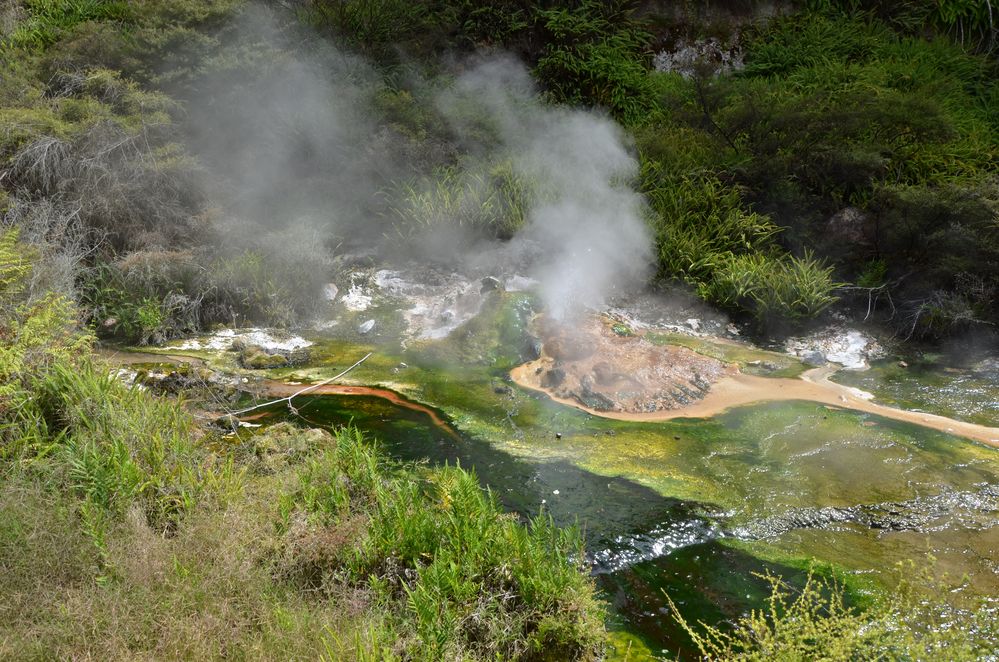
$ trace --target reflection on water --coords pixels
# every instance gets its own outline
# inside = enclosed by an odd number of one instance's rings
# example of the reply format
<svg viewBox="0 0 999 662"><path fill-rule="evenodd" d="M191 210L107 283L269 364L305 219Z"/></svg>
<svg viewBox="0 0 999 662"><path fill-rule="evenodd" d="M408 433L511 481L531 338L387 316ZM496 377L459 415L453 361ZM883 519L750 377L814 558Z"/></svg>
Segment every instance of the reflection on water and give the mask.
<svg viewBox="0 0 999 662"><path fill-rule="evenodd" d="M983 362L974 369L957 369L925 358L911 358L907 361L883 360L873 363L870 370L862 372L843 371L834 376L834 381L871 392L876 396L876 401L886 405L941 414L957 419L989 426L999 426L999 362Z"/></svg>

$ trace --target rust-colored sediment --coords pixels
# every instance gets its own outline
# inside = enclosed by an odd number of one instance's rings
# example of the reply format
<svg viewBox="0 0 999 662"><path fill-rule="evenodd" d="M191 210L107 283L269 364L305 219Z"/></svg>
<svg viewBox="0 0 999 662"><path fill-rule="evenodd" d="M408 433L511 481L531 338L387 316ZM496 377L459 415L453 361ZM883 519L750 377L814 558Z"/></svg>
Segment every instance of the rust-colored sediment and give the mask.
<svg viewBox="0 0 999 662"><path fill-rule="evenodd" d="M558 397L540 385L540 376L550 367L552 359L545 357L515 368L511 373L513 380L521 386L544 393L557 402L609 419L643 422L664 421L682 418L706 418L720 414L731 408L770 401L803 400L877 415L886 418L915 424L973 440L999 448L999 429L956 420L942 416L887 407L871 402L868 395L857 389L832 382L828 378L837 368L829 366L809 370L796 379L760 377L737 372L726 376L714 383L702 399L679 408L647 412L605 411L589 408L574 400Z"/></svg>
<svg viewBox="0 0 999 662"><path fill-rule="evenodd" d="M395 405L425 414L430 418L434 425L451 435L456 436L455 432L440 416L436 411L422 404L408 400L393 391L375 387L332 384L326 384L309 390L303 397L318 395L363 396L380 398L386 400ZM259 384L267 396L287 397L300 391L308 386L301 384L290 384L274 380L267 380Z"/></svg>
<svg viewBox="0 0 999 662"><path fill-rule="evenodd" d="M366 396L379 398L401 407L427 415L434 425L452 437L458 438L457 432L432 408L406 399L394 391L375 387L334 384L324 384L308 391L304 396L321 395ZM197 365L207 364L202 358L180 354L172 354L148 352L100 350L99 354L109 361L121 365L149 363L167 363ZM276 380L253 381L249 385L255 394L262 397L289 397L308 387L308 384L290 384ZM266 413L259 413L236 417L240 420L249 421L259 419Z"/></svg>

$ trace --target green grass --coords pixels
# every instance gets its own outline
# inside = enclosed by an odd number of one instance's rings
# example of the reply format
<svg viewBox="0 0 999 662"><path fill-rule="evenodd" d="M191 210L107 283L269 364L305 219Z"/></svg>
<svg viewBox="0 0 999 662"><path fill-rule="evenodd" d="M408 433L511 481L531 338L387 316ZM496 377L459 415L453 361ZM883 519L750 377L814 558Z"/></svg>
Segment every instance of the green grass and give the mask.
<svg viewBox="0 0 999 662"><path fill-rule="evenodd" d="M502 162L485 168L461 170L454 168L443 169L421 182L409 182L399 185L397 193L402 202L390 209L396 233L405 240L421 235L463 228L472 234L506 240L512 238L524 225L537 195L530 182L515 172L509 163Z"/></svg>
<svg viewBox="0 0 999 662"><path fill-rule="evenodd" d="M603 611L585 567L580 532L556 527L544 516L525 525L505 512L472 474L455 467L434 469L391 463L357 429L301 430L284 423L262 433L227 437L198 424L181 403L120 382L111 367L92 360L86 337L75 333L73 307L55 298L27 303L25 283L32 273L32 257L10 232L0 235L0 323L9 331L0 345L0 367L8 381L0 395L0 563L0 655L5 659L97 657L102 659L326 657L330 659L596 659L604 647Z"/></svg>

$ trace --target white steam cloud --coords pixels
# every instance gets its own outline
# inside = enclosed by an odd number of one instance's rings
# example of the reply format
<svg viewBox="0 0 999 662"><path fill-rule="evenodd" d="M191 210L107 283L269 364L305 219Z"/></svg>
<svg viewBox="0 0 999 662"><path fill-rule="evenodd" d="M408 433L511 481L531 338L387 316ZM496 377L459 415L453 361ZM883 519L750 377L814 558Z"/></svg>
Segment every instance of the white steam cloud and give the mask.
<svg viewBox="0 0 999 662"><path fill-rule="evenodd" d="M447 137L421 141L379 119L385 111L376 104L380 94L392 98L401 77L391 83L365 61L309 37L268 11L246 11L234 28L240 38L231 40L238 53L250 45L262 58L234 70L226 67L205 76L189 110L192 140L214 174L215 189L226 198L226 212L217 224L219 243L236 253L248 246L273 257L271 261L297 263L295 273L325 271L329 262L315 253L342 250L358 255L380 252L383 258L436 262L472 272L525 272L539 281L549 312L561 318L584 307L599 307L609 295L646 279L652 258L643 200L631 187L639 169L622 129L606 115L544 104L525 66L511 57L492 57L472 62L445 90L412 74L403 83L424 103L435 100L437 115L449 129ZM471 175L498 163L508 164L516 175L539 192L527 212L525 225L510 241L488 240L452 222L400 241L388 210L407 206L398 185L442 166L455 166ZM328 276L316 273L309 286L320 287ZM468 178L493 187L489 178ZM236 56L217 60L240 62Z"/></svg>
<svg viewBox="0 0 999 662"><path fill-rule="evenodd" d="M546 105L540 100L525 66L510 58L497 58L482 62L459 78L453 94L479 101L498 133L502 150L510 159L516 172L545 192L529 213L527 225L514 240L513 248L523 247L536 257L532 275L539 280L549 313L560 319L584 307L598 307L617 290L645 280L652 260L650 231L643 217L644 199L630 187L637 175L638 163L629 150L624 132L613 120L595 113ZM445 95L439 104L446 115L454 98Z"/></svg>

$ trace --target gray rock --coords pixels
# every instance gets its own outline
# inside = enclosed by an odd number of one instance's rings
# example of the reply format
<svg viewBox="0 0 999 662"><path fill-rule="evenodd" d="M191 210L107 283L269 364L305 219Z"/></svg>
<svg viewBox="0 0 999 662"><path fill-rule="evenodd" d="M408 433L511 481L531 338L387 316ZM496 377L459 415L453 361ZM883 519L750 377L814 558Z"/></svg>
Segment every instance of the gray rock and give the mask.
<svg viewBox="0 0 999 662"><path fill-rule="evenodd" d="M830 236L845 242L855 244L867 244L871 243L870 221L868 215L860 209L853 207L846 207L835 214L827 221L826 228Z"/></svg>
<svg viewBox="0 0 999 662"><path fill-rule="evenodd" d="M488 276L481 279L481 284L480 293L484 293L492 291L503 291L503 284L495 277Z"/></svg>
<svg viewBox="0 0 999 662"><path fill-rule="evenodd" d="M375 326L375 319L370 319L361 324L358 328L359 333L364 334L369 333Z"/></svg>
<svg viewBox="0 0 999 662"><path fill-rule="evenodd" d="M566 377L565 371L562 368L554 367L543 375L542 386L546 388L554 388L560 386L564 381Z"/></svg>
<svg viewBox="0 0 999 662"><path fill-rule="evenodd" d="M804 362L809 365L818 367L824 365L828 362L823 352L816 350L811 350L804 353L801 357Z"/></svg>

